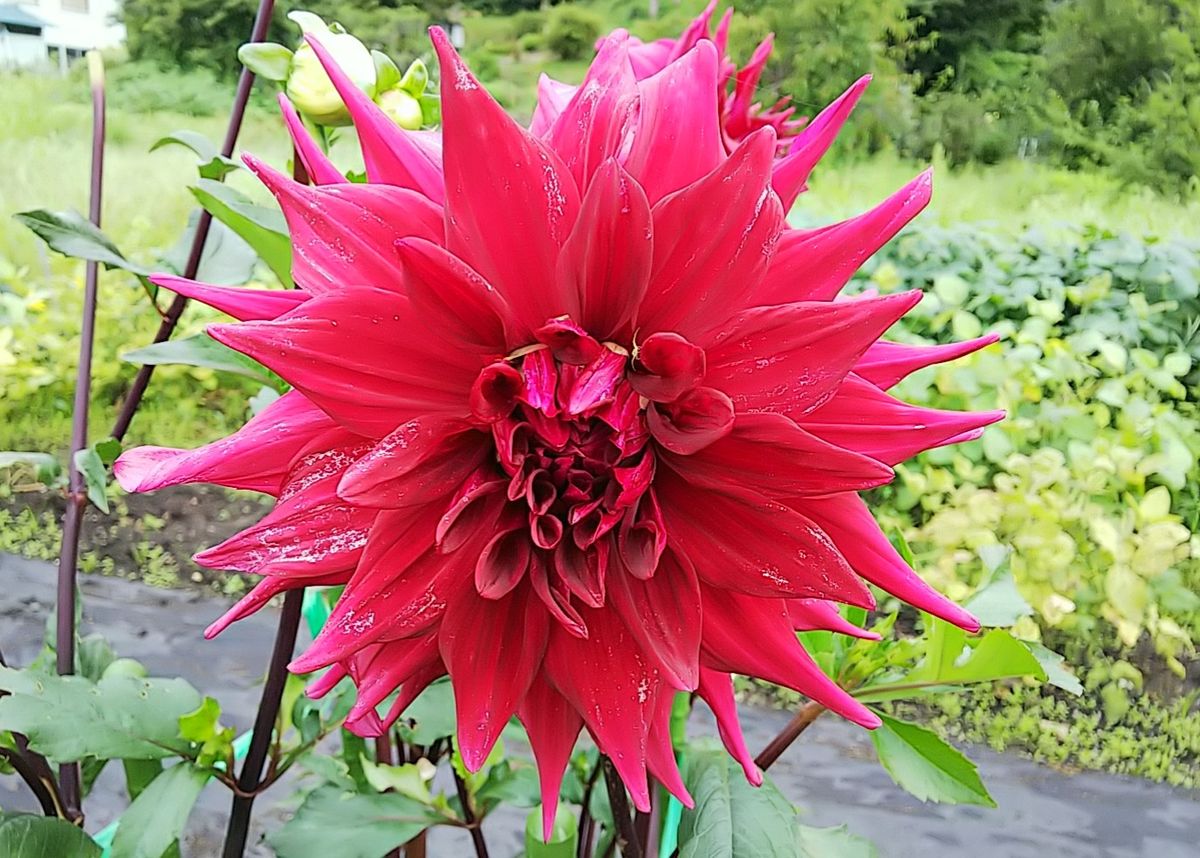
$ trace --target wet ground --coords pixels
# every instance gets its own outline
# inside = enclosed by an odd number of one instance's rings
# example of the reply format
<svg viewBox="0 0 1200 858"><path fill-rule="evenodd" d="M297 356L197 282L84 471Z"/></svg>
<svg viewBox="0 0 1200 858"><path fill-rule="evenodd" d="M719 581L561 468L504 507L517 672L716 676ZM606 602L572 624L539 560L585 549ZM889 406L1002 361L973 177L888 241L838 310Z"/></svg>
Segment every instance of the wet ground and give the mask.
<svg viewBox="0 0 1200 858"><path fill-rule="evenodd" d="M1200 794L1124 777L1096 773L1066 774L1014 756L967 748L999 806L994 809L924 805L895 786L874 759L869 740L861 730L830 718L819 720L771 770L783 793L805 810L805 822L821 826L847 823L854 832L875 841L883 858L912 858L955 854L983 858L1138 858L1200 858ZM86 630L102 630L118 653L144 661L154 675L180 675L222 702L225 722L244 730L252 721L259 679L272 644L274 615L267 611L237 625L214 642L202 642L201 631L223 608L212 596L190 591L158 590L119 579L88 577L81 582ZM53 601L54 573L48 564L0 555L0 647L10 664L25 664L36 654ZM229 795L217 784L207 789L193 818L184 852L187 858L217 856ZM121 778L115 766L102 778L88 803L89 829L104 824L124 806ZM521 812L490 817L485 826L493 858L511 858L520 846ZM790 717L786 712L746 706L741 714L751 749L763 746ZM260 799L254 837L285 819L293 788L284 782ZM431 858L465 858L472 850L456 831L437 829L431 837ZM29 798L17 779L0 777L0 808L29 808ZM713 734L716 728L702 707L693 718L694 733ZM259 845L250 854L267 858L272 851Z"/></svg>

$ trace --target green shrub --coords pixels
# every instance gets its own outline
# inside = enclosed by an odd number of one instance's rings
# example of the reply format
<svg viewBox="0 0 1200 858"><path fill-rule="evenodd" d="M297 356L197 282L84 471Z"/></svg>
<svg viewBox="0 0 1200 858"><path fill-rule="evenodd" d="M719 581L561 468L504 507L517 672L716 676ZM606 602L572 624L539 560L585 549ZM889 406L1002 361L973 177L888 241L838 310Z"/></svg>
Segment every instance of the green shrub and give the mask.
<svg viewBox="0 0 1200 858"><path fill-rule="evenodd" d="M486 48L471 52L468 56L467 60L472 70L479 79L485 83L495 80L500 76L500 70L499 61L495 53Z"/></svg>
<svg viewBox="0 0 1200 858"><path fill-rule="evenodd" d="M544 46L543 34L536 32L522 34L518 40L518 46L521 51L526 52L533 52L541 50Z"/></svg>
<svg viewBox="0 0 1200 858"><path fill-rule="evenodd" d="M575 6L564 4L553 8L547 17L544 33L544 41L547 48L564 60L578 60L590 55L600 34L602 22L597 14L589 10Z"/></svg>

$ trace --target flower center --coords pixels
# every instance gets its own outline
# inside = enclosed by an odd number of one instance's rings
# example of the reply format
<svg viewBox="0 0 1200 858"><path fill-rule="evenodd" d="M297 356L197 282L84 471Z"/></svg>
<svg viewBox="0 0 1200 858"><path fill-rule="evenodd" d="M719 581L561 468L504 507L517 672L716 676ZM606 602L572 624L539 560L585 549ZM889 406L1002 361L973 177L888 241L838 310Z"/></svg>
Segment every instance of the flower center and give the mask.
<svg viewBox="0 0 1200 858"><path fill-rule="evenodd" d="M493 538L482 553L476 568L476 587L484 597L501 598L527 574L547 607L570 629L583 626L571 604L572 595L593 608L605 604L605 576L616 562L638 577L650 578L661 554L665 530L650 486L656 464L646 420L646 400L635 390L630 377L631 358L621 347L563 333L562 328L539 331L539 337L551 341L484 368L472 391L471 406L476 418L491 425L496 458L507 499Z"/></svg>

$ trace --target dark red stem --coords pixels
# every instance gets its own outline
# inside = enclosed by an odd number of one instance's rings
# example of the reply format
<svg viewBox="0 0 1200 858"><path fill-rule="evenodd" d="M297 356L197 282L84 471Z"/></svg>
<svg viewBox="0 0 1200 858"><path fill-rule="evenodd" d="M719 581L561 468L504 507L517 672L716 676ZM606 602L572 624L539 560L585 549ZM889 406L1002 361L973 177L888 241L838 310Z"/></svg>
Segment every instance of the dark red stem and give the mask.
<svg viewBox="0 0 1200 858"><path fill-rule="evenodd" d="M788 724L764 749L755 759L755 763L761 770L766 771L791 744L825 711L825 707L818 703L810 702L801 708Z"/></svg>
<svg viewBox="0 0 1200 858"><path fill-rule="evenodd" d="M489 858L487 846L480 826L481 822L476 816L469 792L464 781L452 765L452 771L454 778L457 792L462 808L463 818L471 837L477 858Z"/></svg>
<svg viewBox="0 0 1200 858"><path fill-rule="evenodd" d="M140 367L123 401L111 434L118 440L123 439L142 400L155 367L150 363ZM241 128L255 76L248 68L243 67L239 78L235 97L221 152L227 158L232 156ZM213 217L205 210L201 210L189 255L182 276L191 279L197 275ZM184 296L176 295L165 313L152 343L159 343L170 339L188 302ZM250 42L264 42L274 8L274 0L260 0L250 39Z"/></svg>
<svg viewBox="0 0 1200 858"><path fill-rule="evenodd" d="M615 826L615 842L623 858L643 858L642 845L636 834L630 814L630 807L624 785L620 779L612 762L607 756L601 756L601 763Z"/></svg>
<svg viewBox="0 0 1200 858"><path fill-rule="evenodd" d="M85 480L74 462L75 454L87 446L91 374L98 289L99 267L95 261L87 262L81 325L79 356L73 406L68 493L58 568L56 634L56 661L59 675L68 675L74 673L77 556L82 517L87 503ZM89 57L93 110L89 218L98 228L101 224L105 133L105 90L102 66L97 55ZM80 774L78 763L64 763L59 770L59 790L67 818L73 821L82 820Z"/></svg>
<svg viewBox="0 0 1200 858"><path fill-rule="evenodd" d="M253 729L250 746L237 781L239 794L234 795L222 858L242 858L245 850L255 793L261 787L263 771L272 742L274 726L278 717L287 676L287 666L292 658L302 613L303 589L289 591L285 596L271 658Z"/></svg>

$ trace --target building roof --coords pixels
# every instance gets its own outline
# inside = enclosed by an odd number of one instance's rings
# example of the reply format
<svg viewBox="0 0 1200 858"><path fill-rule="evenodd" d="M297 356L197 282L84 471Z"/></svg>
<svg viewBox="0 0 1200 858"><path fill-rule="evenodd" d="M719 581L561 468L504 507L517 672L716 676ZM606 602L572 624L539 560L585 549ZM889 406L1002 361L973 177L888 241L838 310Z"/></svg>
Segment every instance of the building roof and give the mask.
<svg viewBox="0 0 1200 858"><path fill-rule="evenodd" d="M9 4L0 4L0 24L26 27L41 30L46 26L45 22L15 5Z"/></svg>

